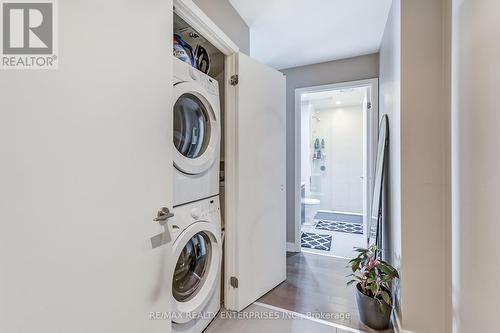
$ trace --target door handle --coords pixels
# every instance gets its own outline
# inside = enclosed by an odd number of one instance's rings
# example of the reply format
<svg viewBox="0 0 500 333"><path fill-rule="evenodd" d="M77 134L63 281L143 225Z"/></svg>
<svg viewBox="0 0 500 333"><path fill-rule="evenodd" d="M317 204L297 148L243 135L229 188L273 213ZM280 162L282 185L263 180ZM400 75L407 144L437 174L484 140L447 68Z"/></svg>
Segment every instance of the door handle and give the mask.
<svg viewBox="0 0 500 333"><path fill-rule="evenodd" d="M165 225L167 220L175 216L174 215L167 207L162 207L157 213L157 217L153 219L161 225Z"/></svg>
<svg viewBox="0 0 500 333"><path fill-rule="evenodd" d="M174 216L167 207L162 207L157 213L157 217L153 219L155 221L165 228L165 232L157 235L150 238L152 247L153 249L166 244L171 241L171 237L167 225L166 227L167 220Z"/></svg>

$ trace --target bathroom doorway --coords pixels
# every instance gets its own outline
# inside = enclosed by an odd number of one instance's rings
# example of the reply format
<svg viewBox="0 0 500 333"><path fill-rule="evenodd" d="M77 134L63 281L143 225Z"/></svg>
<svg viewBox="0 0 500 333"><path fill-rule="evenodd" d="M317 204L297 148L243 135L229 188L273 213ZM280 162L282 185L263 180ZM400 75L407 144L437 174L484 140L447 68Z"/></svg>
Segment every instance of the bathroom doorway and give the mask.
<svg viewBox="0 0 500 333"><path fill-rule="evenodd" d="M297 89L296 94L296 109L295 152L296 156L295 189L296 216L295 223L295 251L302 251L315 254L345 258L354 258L353 247L367 247L367 224L371 200L378 118L378 79L360 81Z"/></svg>

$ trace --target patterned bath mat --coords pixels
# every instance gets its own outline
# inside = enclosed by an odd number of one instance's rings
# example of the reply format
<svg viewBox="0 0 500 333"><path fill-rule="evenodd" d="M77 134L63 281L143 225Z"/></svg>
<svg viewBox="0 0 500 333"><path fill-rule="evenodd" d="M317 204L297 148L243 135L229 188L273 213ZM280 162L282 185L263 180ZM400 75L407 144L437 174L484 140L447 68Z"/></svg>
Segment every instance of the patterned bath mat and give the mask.
<svg viewBox="0 0 500 333"><path fill-rule="evenodd" d="M357 224L362 225L363 223L363 215L347 213L343 213L331 211L318 211L318 212L315 217L316 220L329 221L338 221Z"/></svg>
<svg viewBox="0 0 500 333"><path fill-rule="evenodd" d="M332 240L332 236L330 235L324 235L311 233L303 232L301 238L301 246L305 248L307 248L326 251L330 251L331 247Z"/></svg>
<svg viewBox="0 0 500 333"><path fill-rule="evenodd" d="M337 221L319 221L316 225L315 229L322 230L333 231L349 233L356 234L363 234L363 225L361 225L353 223Z"/></svg>

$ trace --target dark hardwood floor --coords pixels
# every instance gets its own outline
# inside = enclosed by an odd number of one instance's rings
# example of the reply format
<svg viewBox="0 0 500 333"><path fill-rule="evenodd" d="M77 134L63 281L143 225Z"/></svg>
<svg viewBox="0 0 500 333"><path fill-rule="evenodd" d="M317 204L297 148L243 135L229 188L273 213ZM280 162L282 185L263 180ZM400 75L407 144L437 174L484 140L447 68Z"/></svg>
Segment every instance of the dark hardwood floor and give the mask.
<svg viewBox="0 0 500 333"><path fill-rule="evenodd" d="M311 313L332 313L340 316L336 318L321 318L332 322L371 333L376 332L360 322L357 309L354 286L346 287L347 276L351 272L346 266L349 260L312 254L303 253L287 253L287 280L262 297L257 301L288 310L304 314ZM391 329L383 332L393 332Z"/></svg>

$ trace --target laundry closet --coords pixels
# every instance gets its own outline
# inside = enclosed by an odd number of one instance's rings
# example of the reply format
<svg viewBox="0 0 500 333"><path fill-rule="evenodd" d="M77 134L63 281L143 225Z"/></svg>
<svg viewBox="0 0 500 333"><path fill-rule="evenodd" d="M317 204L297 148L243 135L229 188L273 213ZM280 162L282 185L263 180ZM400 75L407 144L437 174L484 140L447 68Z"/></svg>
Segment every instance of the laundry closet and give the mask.
<svg viewBox="0 0 500 333"><path fill-rule="evenodd" d="M286 244L285 188L286 164L285 77L280 73L239 52L235 44L190 0L175 0L173 14L173 96L172 101L173 133L173 209L158 212L158 218L166 227L171 248L172 311L180 315L172 320L172 332L200 333L222 307L239 312L286 279ZM192 318L191 313L207 313L201 318ZM167 243L162 235L157 246Z"/></svg>

